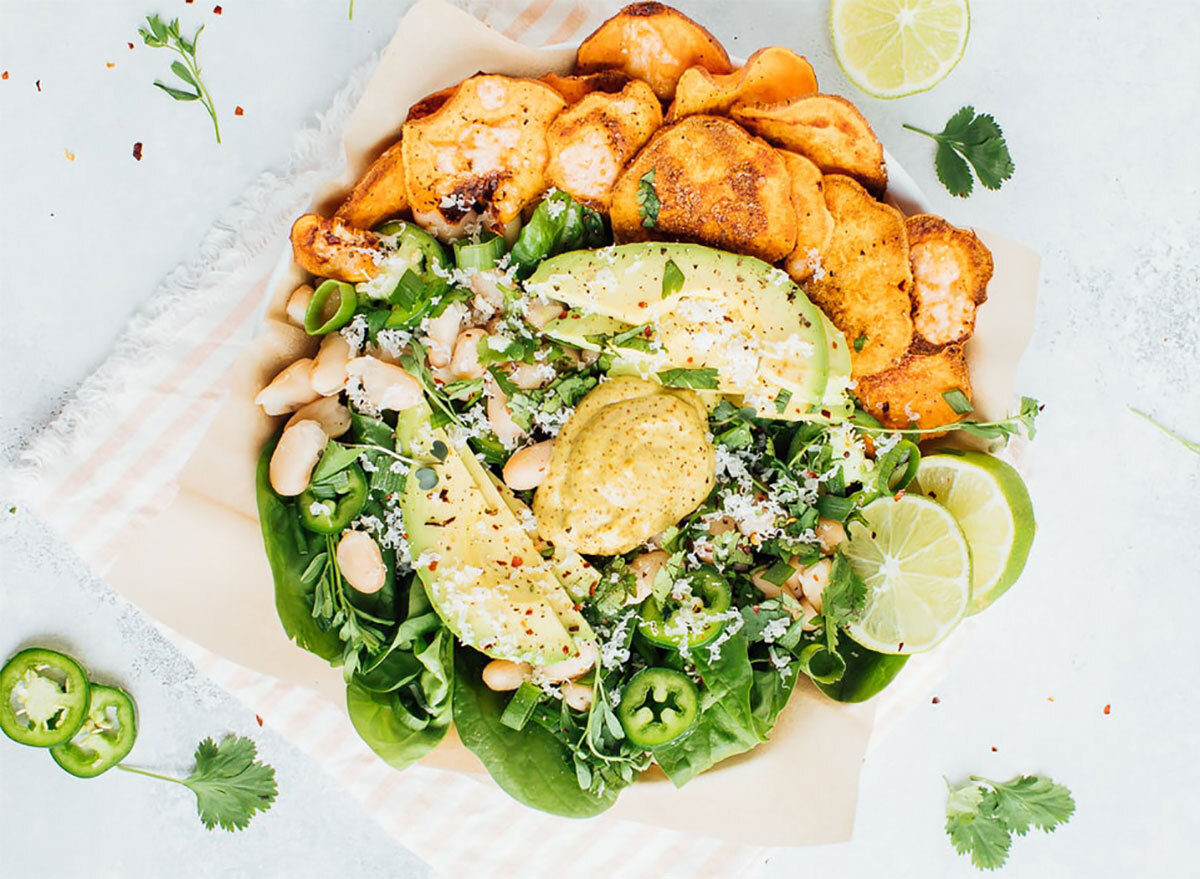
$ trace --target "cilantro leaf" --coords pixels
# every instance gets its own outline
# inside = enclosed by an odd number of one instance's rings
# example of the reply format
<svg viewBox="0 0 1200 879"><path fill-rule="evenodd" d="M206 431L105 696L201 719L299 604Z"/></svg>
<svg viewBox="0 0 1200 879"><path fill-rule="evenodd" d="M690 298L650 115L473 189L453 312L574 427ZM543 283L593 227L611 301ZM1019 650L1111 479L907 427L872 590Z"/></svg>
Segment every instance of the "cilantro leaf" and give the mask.
<svg viewBox="0 0 1200 879"><path fill-rule="evenodd" d="M210 737L200 742L195 755L195 770L181 782L196 793L198 813L205 828L212 829L215 825L230 831L244 829L256 812L267 810L276 798L277 791L274 768L256 760L257 753L255 743L248 738L230 735L217 746Z"/></svg>
<svg viewBox="0 0 1200 879"><path fill-rule="evenodd" d="M663 371L658 373L659 381L667 387L701 389L713 390L718 388L718 371L714 368L702 368L692 369L676 368Z"/></svg>
<svg viewBox="0 0 1200 879"><path fill-rule="evenodd" d="M1016 835L1025 835L1031 826L1049 832L1068 820L1075 812L1075 803L1069 790L1045 777L1025 775L1006 783L992 783L994 812ZM983 780L972 777L976 781Z"/></svg>
<svg viewBox="0 0 1200 879"><path fill-rule="evenodd" d="M835 629L846 623L853 621L865 604L867 593L867 586L854 572L846 558L840 552L835 555L828 582L822 593L822 608L827 628Z"/></svg>
<svg viewBox="0 0 1200 879"><path fill-rule="evenodd" d="M642 218L643 226L647 228L654 228L657 224L659 210L661 204L654 185L656 169L652 169L640 178L637 191L636 199L639 206L639 213Z"/></svg>
<svg viewBox="0 0 1200 879"><path fill-rule="evenodd" d="M934 139L938 144L935 156L935 169L939 180L953 196L964 197L972 193L974 181L971 170L986 189L997 190L1014 173L1014 165L1001 129L990 114L976 114L973 107L965 106L954 114L940 133L935 133L907 124L902 127Z"/></svg>
<svg viewBox="0 0 1200 879"><path fill-rule="evenodd" d="M1004 783L998 783L973 775L968 783L950 789L947 802L945 829L958 854L970 854L972 862L977 868L990 870L1003 866L1009 855L1013 834L1024 836L1032 826L1049 832L1069 820L1075 810L1075 803L1068 789L1046 777L1025 775Z"/></svg>
<svg viewBox="0 0 1200 879"><path fill-rule="evenodd" d="M969 854L973 865L980 869L993 870L1003 866L1007 860L1011 844L1011 836L1000 821L994 818L972 813L964 813L947 818L945 829L958 854Z"/></svg>
<svg viewBox="0 0 1200 879"><path fill-rule="evenodd" d="M685 279L683 272L672 259L668 259L665 265L662 286L662 298L664 299L677 292L681 289Z"/></svg>

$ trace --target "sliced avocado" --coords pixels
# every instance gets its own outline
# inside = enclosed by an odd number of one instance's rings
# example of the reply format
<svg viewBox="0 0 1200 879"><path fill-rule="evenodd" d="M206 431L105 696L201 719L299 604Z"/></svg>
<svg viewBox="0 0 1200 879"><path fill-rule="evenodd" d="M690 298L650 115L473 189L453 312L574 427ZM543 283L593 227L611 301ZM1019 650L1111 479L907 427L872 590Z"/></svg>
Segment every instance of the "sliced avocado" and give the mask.
<svg viewBox="0 0 1200 879"><path fill-rule="evenodd" d="M853 414L854 406L847 393L851 378L851 359L848 345L843 335L822 312L828 351L828 376L824 395L820 402L812 404L792 398L781 413L773 405L759 411L760 416L792 421L819 421L833 423L843 422Z"/></svg>
<svg viewBox="0 0 1200 879"><path fill-rule="evenodd" d="M492 657L545 665L578 654L577 640L594 638L549 564L537 552L531 537L496 493L483 490L469 464L471 454L453 446L445 432L431 427L429 407L423 404L400 413L396 430L397 442L406 455L425 461L438 479L430 488L423 488L414 468L399 499L413 559L425 556L425 562L417 571L438 614L462 642ZM433 445L440 440L448 452L440 462L433 454Z"/></svg>
<svg viewBox="0 0 1200 879"><path fill-rule="evenodd" d="M648 242L566 253L544 261L525 283L527 292L566 303L573 311L547 326L546 333L581 347L597 347L588 337L597 333L614 335L614 320L629 328L650 325L651 331L630 341L638 346L616 345L619 355L647 372L669 369L717 368L720 391L771 400L784 388L800 403L815 404L823 399L827 376L828 346L821 314L786 273L759 260L692 244ZM662 293L669 260L684 277L677 290Z"/></svg>

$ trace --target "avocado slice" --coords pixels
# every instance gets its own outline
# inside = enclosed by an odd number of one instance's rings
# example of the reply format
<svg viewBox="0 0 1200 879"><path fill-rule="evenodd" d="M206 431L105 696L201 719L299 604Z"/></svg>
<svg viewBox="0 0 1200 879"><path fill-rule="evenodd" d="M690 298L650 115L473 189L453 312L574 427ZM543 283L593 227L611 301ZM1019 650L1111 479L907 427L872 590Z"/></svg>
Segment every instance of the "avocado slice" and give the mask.
<svg viewBox="0 0 1200 879"><path fill-rule="evenodd" d="M546 333L565 342L587 348L598 347L587 336L650 325L651 333L632 340L639 347L618 346L618 354L647 373L672 368L717 368L719 391L772 401L785 388L799 405L821 403L826 387L829 348L822 315L786 273L758 259L692 244L645 242L588 251L572 251L544 261L525 283L527 293L566 303L573 311L546 326ZM662 294L669 261L683 276L678 289Z"/></svg>
<svg viewBox="0 0 1200 879"><path fill-rule="evenodd" d="M845 421L853 414L854 406L847 392L851 381L851 358L849 346L843 335L822 312L821 317L823 321L828 348L827 382L822 401L813 404L793 398L781 413L772 406L758 412L760 416L792 421L819 421L831 423L839 423Z"/></svg>
<svg viewBox="0 0 1200 879"><path fill-rule="evenodd" d="M578 654L578 642L595 638L548 562L537 552L531 537L485 477L482 486L477 477L483 469L468 450L453 445L444 430L431 427L431 411L425 403L400 413L396 430L397 444L407 456L426 461L437 476L436 484L423 489L415 473L409 475L399 502L413 558L427 557L417 571L437 613L462 642L494 658L546 665ZM433 454L433 444L439 440L447 448L445 459L439 462Z"/></svg>

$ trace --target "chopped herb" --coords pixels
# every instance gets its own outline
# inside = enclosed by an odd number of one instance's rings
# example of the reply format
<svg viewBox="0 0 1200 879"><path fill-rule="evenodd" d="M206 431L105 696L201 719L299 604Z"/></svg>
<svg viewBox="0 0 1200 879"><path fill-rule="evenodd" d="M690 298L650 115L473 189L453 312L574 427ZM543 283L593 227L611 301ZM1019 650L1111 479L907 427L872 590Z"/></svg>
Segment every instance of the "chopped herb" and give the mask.
<svg viewBox="0 0 1200 879"><path fill-rule="evenodd" d="M640 178L636 197L643 226L647 228L653 228L657 226L660 203L654 184L656 169L652 169Z"/></svg>
<svg viewBox="0 0 1200 879"><path fill-rule="evenodd" d="M956 414L967 414L973 411L973 405L964 392L961 389L955 388L942 393L943 398Z"/></svg>
<svg viewBox="0 0 1200 879"><path fill-rule="evenodd" d="M174 19L167 25L155 14L147 17L148 28L141 27L137 30L147 46L155 48L167 48L179 55L183 60L171 62L171 71L189 88L179 89L155 80L154 85L179 102L199 101L205 108L213 122L217 144L221 143L220 133L216 110L210 94L202 82L200 69L196 57L196 43L205 26L200 27L190 40L181 34L178 19Z"/></svg>
<svg viewBox="0 0 1200 879"><path fill-rule="evenodd" d="M782 588L796 572L792 565L783 561L778 561L760 573L760 577L770 583Z"/></svg>
<svg viewBox="0 0 1200 879"><path fill-rule="evenodd" d="M861 352L863 348L868 340L867 334L861 334L854 340L853 345L855 352Z"/></svg>
<svg viewBox="0 0 1200 879"><path fill-rule="evenodd" d="M950 789L947 805L945 830L959 854L969 854L973 865L980 869L992 870L1003 866L1008 858L1013 834L1024 836L1032 826L1049 833L1070 819L1075 811L1075 803L1069 790L1046 777L1036 776L1022 776L1005 783L998 783L972 775L969 782Z"/></svg>
<svg viewBox="0 0 1200 879"><path fill-rule="evenodd" d="M935 159L935 167L938 178L952 195L963 197L970 195L973 187L972 167L984 188L996 190L1013 175L1014 166L1001 129L990 114L976 114L972 106L965 106L951 117L941 133L933 133L908 124L903 127L931 138L938 143Z"/></svg>
<svg viewBox="0 0 1200 879"><path fill-rule="evenodd" d="M792 392L787 389L782 389L775 398L774 403L777 412L781 413L785 412L789 403L792 398Z"/></svg>
<svg viewBox="0 0 1200 879"><path fill-rule="evenodd" d="M662 298L664 299L677 292L682 288L685 278L683 273L672 259L668 259L665 265L662 286Z"/></svg>
<svg viewBox="0 0 1200 879"><path fill-rule="evenodd" d="M668 387L712 390L718 388L718 371L714 368L708 368L688 369L678 368L664 371L658 373L658 378L663 385Z"/></svg>

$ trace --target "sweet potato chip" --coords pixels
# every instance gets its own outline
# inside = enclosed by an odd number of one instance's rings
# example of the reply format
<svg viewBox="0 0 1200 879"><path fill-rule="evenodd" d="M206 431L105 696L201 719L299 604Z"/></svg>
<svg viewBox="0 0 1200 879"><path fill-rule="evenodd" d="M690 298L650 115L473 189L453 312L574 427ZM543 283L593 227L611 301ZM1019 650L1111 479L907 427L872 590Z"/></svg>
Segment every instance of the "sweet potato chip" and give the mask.
<svg viewBox="0 0 1200 879"><path fill-rule="evenodd" d="M699 66L713 73L726 74L733 70L728 55L716 38L703 27L677 10L656 2L639 2L627 6L605 22L582 42L576 55L576 72L585 74L614 68L647 82L661 100L668 101L674 96L676 84L683 72L692 66Z"/></svg>
<svg viewBox="0 0 1200 879"><path fill-rule="evenodd" d="M335 216L350 226L361 229L370 229L382 221L397 216L408 209L408 199L405 184L401 145L398 140L375 160L354 187L347 199L338 209Z"/></svg>
<svg viewBox="0 0 1200 879"><path fill-rule="evenodd" d="M442 107L430 115L404 123L401 140L406 186L415 221L446 240L482 227L501 232L520 216L522 207L539 197L546 187L545 169L548 157L546 133L551 121L566 105L554 88L536 80L479 74L462 82Z"/></svg>
<svg viewBox="0 0 1200 879"><path fill-rule="evenodd" d="M662 124L661 104L646 82L632 80L619 94L596 92L588 95L559 114L549 128L547 136L550 157L546 175L553 185L594 208L607 213L613 185L622 168Z"/></svg>
<svg viewBox="0 0 1200 879"><path fill-rule="evenodd" d="M766 47L755 52L748 58L744 66L730 74L715 75L702 67L692 67L685 71L678 81L673 102L668 112L667 121L673 122L692 114L727 114L734 103L773 103L816 93L818 86L812 67L804 57L784 47Z"/></svg>
<svg viewBox="0 0 1200 879"><path fill-rule="evenodd" d="M937 428L963 420L967 415L956 413L942 395L957 388L970 400L972 395L968 366L961 345L951 345L935 353L926 355L907 353L896 366L883 372L858 379L856 393L865 410L875 417L886 427L894 429L920 428L927 429Z"/></svg>
<svg viewBox="0 0 1200 879"><path fill-rule="evenodd" d="M913 283L912 292L914 333L913 346L915 350L932 351L950 344L965 342L973 334L977 307L986 300L988 283L993 273L993 262L990 252L973 232L955 227L935 215L919 214L906 219Z"/></svg>
<svg viewBox="0 0 1200 879"><path fill-rule="evenodd" d="M825 200L822 174L812 162L796 153L780 150L791 181L791 196L797 219L797 233L796 246L785 262L785 269L798 282L808 279L820 263L820 255L828 246L833 230L834 222Z"/></svg>
<svg viewBox="0 0 1200 879"><path fill-rule="evenodd" d="M797 152L808 158L826 174L843 174L853 177L874 193L879 195L886 189L887 177L882 145L866 120L855 106L845 99L834 95L814 94L775 103L735 104L730 112L731 117L754 133L781 147Z"/></svg>
<svg viewBox="0 0 1200 879"><path fill-rule="evenodd" d="M796 213L791 200L791 181L779 152L725 118L697 114L658 131L622 173L613 189L611 211L612 230L618 243L651 239L696 242L774 262L793 252L796 239ZM656 218L649 204L657 206Z"/></svg>
<svg viewBox="0 0 1200 879"><path fill-rule="evenodd" d="M856 378L881 372L896 364L909 347L912 337L911 301L909 294L912 280L904 218L897 209L875 200L858 182L844 175L826 175L823 182L826 203L835 224L828 245L821 253L821 265L813 274L807 289L809 297L843 333L852 350L852 376Z"/></svg>
<svg viewBox="0 0 1200 879"><path fill-rule="evenodd" d="M552 72L544 75L539 79L555 89L569 105L576 103L585 96L594 92L617 93L633 80L628 74L618 70L603 70L594 74L582 75L562 75Z"/></svg>
<svg viewBox="0 0 1200 879"><path fill-rule="evenodd" d="M422 98L409 108L405 121L407 122L423 118L432 114L442 107L456 91L459 86L455 85L437 91Z"/></svg>
<svg viewBox="0 0 1200 879"><path fill-rule="evenodd" d="M373 233L351 227L339 218L325 219L313 214L305 214L296 220L291 230L294 260L300 267L316 276L351 282L367 281L380 271L375 258L380 254L380 241Z"/></svg>

